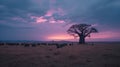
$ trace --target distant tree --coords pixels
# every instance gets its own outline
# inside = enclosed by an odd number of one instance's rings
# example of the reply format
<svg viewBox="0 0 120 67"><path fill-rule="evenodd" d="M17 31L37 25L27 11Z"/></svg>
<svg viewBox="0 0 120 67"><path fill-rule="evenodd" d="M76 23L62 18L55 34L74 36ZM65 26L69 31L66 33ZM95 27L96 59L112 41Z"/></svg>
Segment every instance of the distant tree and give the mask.
<svg viewBox="0 0 120 67"><path fill-rule="evenodd" d="M90 37L91 32L92 33L94 33L98 32L96 28L95 30L94 26L93 28L92 25L86 24L76 24L72 25L67 31L68 33L69 34L75 37L79 37L79 44L84 44L85 43L85 39L86 37Z"/></svg>

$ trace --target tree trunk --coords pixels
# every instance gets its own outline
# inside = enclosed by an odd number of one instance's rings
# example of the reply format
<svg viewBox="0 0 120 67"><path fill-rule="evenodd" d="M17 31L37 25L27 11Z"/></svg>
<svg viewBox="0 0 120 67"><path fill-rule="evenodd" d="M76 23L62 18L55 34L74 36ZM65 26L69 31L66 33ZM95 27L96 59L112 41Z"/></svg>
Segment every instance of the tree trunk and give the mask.
<svg viewBox="0 0 120 67"><path fill-rule="evenodd" d="M79 44L85 44L85 37L82 35L80 35L79 38Z"/></svg>

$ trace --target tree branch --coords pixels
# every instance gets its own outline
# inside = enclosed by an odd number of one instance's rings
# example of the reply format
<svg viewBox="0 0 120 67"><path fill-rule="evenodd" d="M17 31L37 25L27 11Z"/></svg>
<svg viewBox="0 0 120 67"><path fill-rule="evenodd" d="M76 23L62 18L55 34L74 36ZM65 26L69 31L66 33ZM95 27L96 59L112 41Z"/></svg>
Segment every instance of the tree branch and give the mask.
<svg viewBox="0 0 120 67"><path fill-rule="evenodd" d="M91 33L92 33L91 29L85 36L86 37Z"/></svg>

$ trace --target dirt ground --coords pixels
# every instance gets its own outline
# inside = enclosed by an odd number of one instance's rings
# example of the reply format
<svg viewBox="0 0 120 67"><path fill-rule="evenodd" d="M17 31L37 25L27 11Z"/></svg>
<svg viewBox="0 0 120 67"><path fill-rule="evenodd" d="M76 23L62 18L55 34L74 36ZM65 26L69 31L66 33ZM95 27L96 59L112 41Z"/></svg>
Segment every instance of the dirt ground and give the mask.
<svg viewBox="0 0 120 67"><path fill-rule="evenodd" d="M0 46L0 67L120 67L120 43L98 43L94 45L88 45L90 44L84 45L79 45L75 44L71 46L67 46L60 48L56 48L56 46L55 45L51 46L40 45L33 47L25 47L20 45L16 46L15 45L13 46L4 45Z"/></svg>

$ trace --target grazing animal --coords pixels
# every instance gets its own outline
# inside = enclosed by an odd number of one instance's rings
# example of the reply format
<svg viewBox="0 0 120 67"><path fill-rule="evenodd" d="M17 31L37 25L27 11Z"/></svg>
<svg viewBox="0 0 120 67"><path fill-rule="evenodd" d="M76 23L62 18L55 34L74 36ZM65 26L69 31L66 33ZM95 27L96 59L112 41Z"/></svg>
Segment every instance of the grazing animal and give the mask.
<svg viewBox="0 0 120 67"><path fill-rule="evenodd" d="M31 44L26 44L28 43L24 44L24 47L29 47L30 45Z"/></svg>
<svg viewBox="0 0 120 67"><path fill-rule="evenodd" d="M56 45L57 48L61 48L65 46L67 46L67 44L65 43L61 44L56 44Z"/></svg>
<svg viewBox="0 0 120 67"><path fill-rule="evenodd" d="M0 46L3 46L4 44L5 43L0 43Z"/></svg>
<svg viewBox="0 0 120 67"><path fill-rule="evenodd" d="M32 47L36 47L36 44L31 44Z"/></svg>

